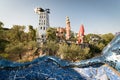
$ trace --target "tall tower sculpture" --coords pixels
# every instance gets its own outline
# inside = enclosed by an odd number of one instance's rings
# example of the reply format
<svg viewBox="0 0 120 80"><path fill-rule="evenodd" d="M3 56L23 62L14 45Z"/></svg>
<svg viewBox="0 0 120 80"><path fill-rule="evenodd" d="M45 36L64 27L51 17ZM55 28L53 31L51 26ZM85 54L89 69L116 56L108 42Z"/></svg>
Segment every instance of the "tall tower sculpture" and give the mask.
<svg viewBox="0 0 120 80"><path fill-rule="evenodd" d="M84 29L84 25L82 24L80 27L80 28L79 32L77 36L78 36L78 42L76 43L81 44L84 42L84 31L85 33Z"/></svg>
<svg viewBox="0 0 120 80"><path fill-rule="evenodd" d="M49 9L37 8L34 9L35 13L37 13L39 16L39 23L37 28L36 37L38 45L46 41L46 30L49 26L49 15L48 14L50 13Z"/></svg>
<svg viewBox="0 0 120 80"><path fill-rule="evenodd" d="M66 17L66 40L69 40L70 38L70 30L71 30L69 17Z"/></svg>

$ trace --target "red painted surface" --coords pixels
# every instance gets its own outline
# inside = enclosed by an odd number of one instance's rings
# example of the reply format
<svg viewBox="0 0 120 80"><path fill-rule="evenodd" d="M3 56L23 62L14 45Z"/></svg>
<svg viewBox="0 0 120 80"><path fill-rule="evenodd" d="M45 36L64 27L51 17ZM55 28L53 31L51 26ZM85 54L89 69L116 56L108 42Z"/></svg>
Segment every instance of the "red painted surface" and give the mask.
<svg viewBox="0 0 120 80"><path fill-rule="evenodd" d="M83 23L80 27L78 35L78 44L84 43L83 42L84 35L85 29L84 31L84 27Z"/></svg>
<svg viewBox="0 0 120 80"><path fill-rule="evenodd" d="M79 32L79 36L84 36L84 27L83 23L80 27Z"/></svg>

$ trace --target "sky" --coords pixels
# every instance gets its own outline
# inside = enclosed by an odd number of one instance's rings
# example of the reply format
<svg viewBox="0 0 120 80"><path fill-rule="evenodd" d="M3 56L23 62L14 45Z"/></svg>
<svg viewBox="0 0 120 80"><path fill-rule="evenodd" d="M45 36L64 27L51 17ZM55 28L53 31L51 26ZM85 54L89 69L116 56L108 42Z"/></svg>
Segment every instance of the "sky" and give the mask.
<svg viewBox="0 0 120 80"><path fill-rule="evenodd" d="M4 24L4 27L11 28L13 24L14 25L23 25L27 26L29 25L33 25L34 28L37 28L38 24L38 16L39 15L35 14L34 9L38 7L42 7L44 9L49 8L50 10L49 18L51 27L65 27L66 25L65 21L67 16L69 17L71 26L71 30L75 32L78 32L81 24L83 24L85 29L85 34L93 33L98 34L113 33L120 32L120 0L0 0L0 22L1 20Z"/></svg>

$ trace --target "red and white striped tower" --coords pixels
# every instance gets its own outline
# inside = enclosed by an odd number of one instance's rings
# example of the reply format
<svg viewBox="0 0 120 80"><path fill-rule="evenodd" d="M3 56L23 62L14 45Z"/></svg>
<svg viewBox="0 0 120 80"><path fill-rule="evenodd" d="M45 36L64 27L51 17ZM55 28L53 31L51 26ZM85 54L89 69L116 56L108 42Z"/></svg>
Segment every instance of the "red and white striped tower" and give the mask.
<svg viewBox="0 0 120 80"><path fill-rule="evenodd" d="M70 30L71 30L69 17L66 17L66 40L69 40L70 38Z"/></svg>

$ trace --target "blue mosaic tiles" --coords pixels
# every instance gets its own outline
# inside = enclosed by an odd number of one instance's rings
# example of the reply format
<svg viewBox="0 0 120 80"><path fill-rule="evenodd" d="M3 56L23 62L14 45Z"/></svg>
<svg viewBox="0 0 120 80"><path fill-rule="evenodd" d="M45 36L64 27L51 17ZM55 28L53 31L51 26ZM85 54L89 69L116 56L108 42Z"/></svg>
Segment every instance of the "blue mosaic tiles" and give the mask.
<svg viewBox="0 0 120 80"><path fill-rule="evenodd" d="M61 67L59 63L63 64L63 63L67 65L67 64L71 63L66 61L65 61L55 57L45 56L42 57L38 58L34 60L31 62L21 64L19 63L9 62L11 61L2 60L2 63L7 63L6 67L0 67L0 80L96 80L104 78L105 79L106 77L106 80L110 79L111 80L120 80L120 76L115 73L111 68L107 66L103 66L103 64L95 64L88 67L81 68L77 67L72 67L66 66L68 67L62 67L62 64ZM10 64L7 64L8 62ZM19 64L18 65L18 66L15 65ZM65 66L64 64L63 66Z"/></svg>

